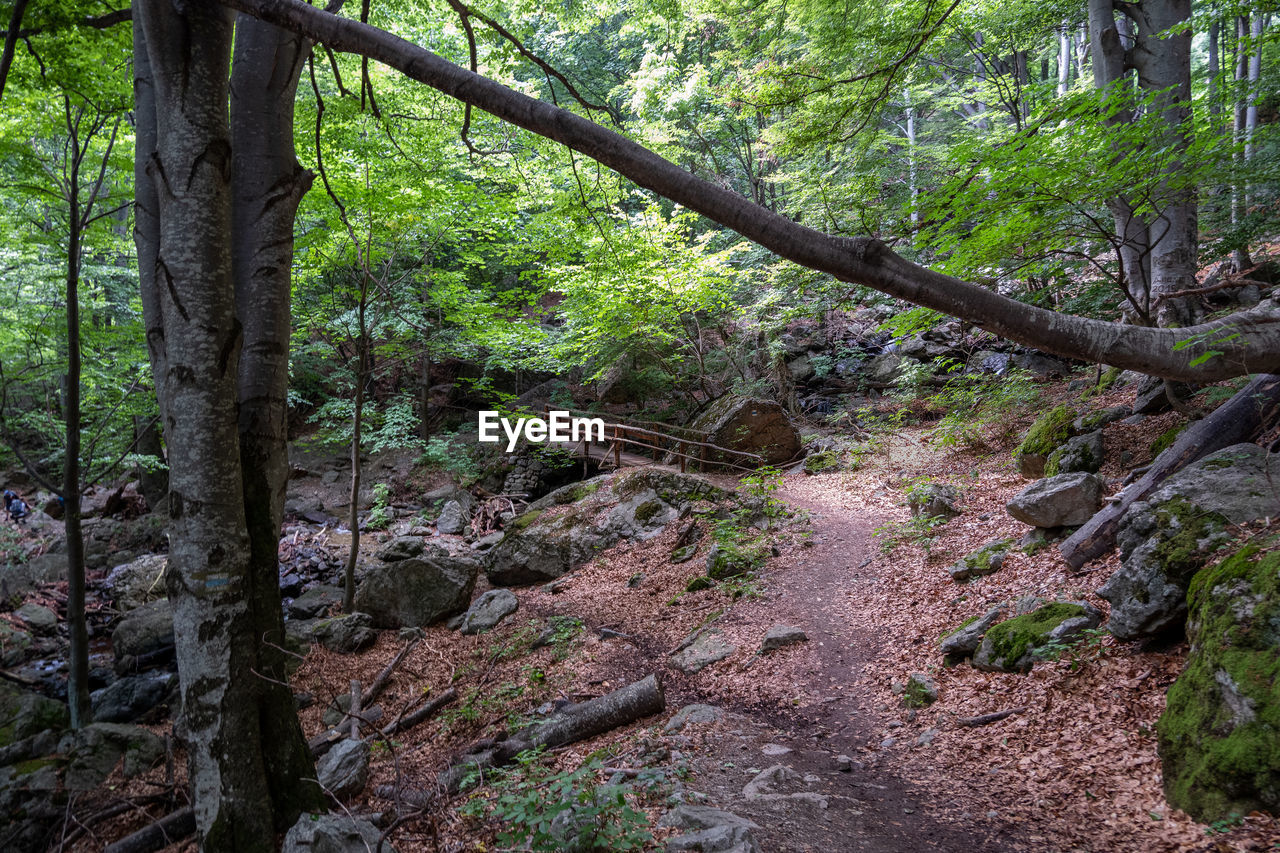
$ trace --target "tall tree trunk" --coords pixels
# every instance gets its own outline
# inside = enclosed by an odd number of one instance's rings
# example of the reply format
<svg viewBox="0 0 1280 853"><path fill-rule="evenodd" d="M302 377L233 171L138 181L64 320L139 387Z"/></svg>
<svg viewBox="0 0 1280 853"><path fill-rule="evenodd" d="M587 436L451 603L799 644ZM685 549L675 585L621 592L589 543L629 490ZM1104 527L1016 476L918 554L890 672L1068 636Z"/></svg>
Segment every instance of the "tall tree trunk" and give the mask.
<svg viewBox="0 0 1280 853"><path fill-rule="evenodd" d="M63 519L67 550L68 586L67 615L70 639L68 698L71 727L78 730L92 721L88 685L88 640L85 611L86 583L80 501L81 409L81 350L79 301L78 297L82 232L80 201L80 141L77 134L78 121L73 120L69 98L63 95L70 138L67 186L69 238L67 255L66 296L67 369L65 379L63 408L66 446L62 488L64 503Z"/></svg>
<svg viewBox="0 0 1280 853"><path fill-rule="evenodd" d="M1236 18L1235 59L1234 76L1237 94L1233 106L1233 134L1235 145L1233 157L1235 165L1231 196L1231 225L1235 228L1241 226L1245 211L1244 162L1244 142L1248 108L1247 82L1249 65L1249 53L1247 40L1250 31L1249 16L1241 15ZM1233 260L1237 270L1243 270L1253 265L1247 245L1242 243L1233 253Z"/></svg>
<svg viewBox="0 0 1280 853"><path fill-rule="evenodd" d="M301 729L287 681L283 617L279 587L278 550L289 471L287 436L291 279L296 211L315 176L298 163L294 146L293 104L301 71L312 46L309 41L243 14L237 18L230 90L230 129L234 155L232 169L232 248L236 314L244 336L236 385L239 404L238 431L244 505L250 543L248 601L261 678L255 679L265 769L277 829L292 824L300 812L322 808L324 794L314 782L314 763Z"/></svg>
<svg viewBox="0 0 1280 853"><path fill-rule="evenodd" d="M910 239L913 245L916 241L920 223L919 194L916 115L916 111L912 101L910 87L905 87L904 92L904 99L906 107L906 137L908 145L908 181L910 208L909 218L911 225Z"/></svg>
<svg viewBox="0 0 1280 853"><path fill-rule="evenodd" d="M344 566L344 612L353 613L356 587L355 570L358 561L360 541L359 508L362 468L361 460L362 448L363 413L366 385L368 381L370 348L366 317L369 282L368 270L362 268L360 294L357 315L358 351L355 394L350 452L351 468L349 523L351 539L347 560Z"/></svg>
<svg viewBox="0 0 1280 853"><path fill-rule="evenodd" d="M233 24L231 11L217 4L184 4L180 9L167 0L136 0L134 7L138 170L138 251L149 344L170 455L170 560L167 574L182 692L182 713L176 728L188 752L188 770L203 851L272 851L275 831L293 820L300 805L320 802L313 786L298 781L311 775L309 757L299 760L290 740L304 745L287 686L272 683L273 661L267 643L281 637L274 540L270 546L270 594L265 593L263 539L278 532L278 516L263 518L283 487L271 481L256 487L242 472L239 418L242 344L253 349L248 358L287 358L287 337L279 338L279 312L259 278L241 288L261 310L248 319L263 325L247 332L239 317L232 248L233 166L227 103ZM279 419L251 412L280 407L273 387L264 389L262 400L248 398L247 433ZM264 239L265 229L251 245L238 245L255 269L281 257ZM275 450L251 457L274 479L284 470ZM264 211L279 195L301 195L297 187L259 186ZM254 494L252 533L245 499ZM267 100L263 109L279 109L279 101Z"/></svg>
<svg viewBox="0 0 1280 853"><path fill-rule="evenodd" d="M1064 21L1058 32L1057 87L1057 93L1059 97L1065 97L1069 90L1073 49L1072 36L1069 24Z"/></svg>

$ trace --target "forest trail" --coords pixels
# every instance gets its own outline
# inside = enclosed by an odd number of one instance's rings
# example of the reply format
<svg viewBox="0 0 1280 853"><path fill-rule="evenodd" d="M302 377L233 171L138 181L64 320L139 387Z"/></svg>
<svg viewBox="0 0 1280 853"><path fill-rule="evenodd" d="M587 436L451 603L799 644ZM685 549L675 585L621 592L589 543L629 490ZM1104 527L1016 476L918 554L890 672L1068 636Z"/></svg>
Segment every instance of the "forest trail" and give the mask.
<svg viewBox="0 0 1280 853"><path fill-rule="evenodd" d="M793 507L810 513L813 546L766 573L767 600L740 602L722 621L758 634L774 623L802 628L809 638L803 656L768 656L757 660L763 678L792 680L797 697L808 696L795 719L781 721L767 711L749 710L710 753L694 761L699 774L692 786L705 790L713 802L759 824L757 835L765 851L999 851L1020 849L1008 828L962 812L940 798L943 789L932 780L909 778L897 752L881 748L896 710L877 705L865 670L883 644L855 591L858 585L893 583L875 572L875 513L851 495L811 488L813 481L800 474L786 477L777 496ZM796 772L789 787L802 795L762 796L740 783L740 769L770 768L779 764ZM816 793L827 801L825 809L802 793ZM840 756L852 758L851 769L840 768Z"/></svg>

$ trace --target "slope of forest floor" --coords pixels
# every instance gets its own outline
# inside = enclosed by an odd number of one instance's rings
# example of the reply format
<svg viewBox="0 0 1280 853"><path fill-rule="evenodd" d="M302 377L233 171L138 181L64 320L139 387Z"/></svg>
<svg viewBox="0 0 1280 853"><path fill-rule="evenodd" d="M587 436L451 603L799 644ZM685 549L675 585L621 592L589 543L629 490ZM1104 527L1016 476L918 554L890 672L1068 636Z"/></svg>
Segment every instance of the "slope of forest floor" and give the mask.
<svg viewBox="0 0 1280 853"><path fill-rule="evenodd" d="M435 718L375 748L369 784L346 808L354 813L387 812L395 805L388 785L405 795L429 794L452 755L547 703L596 697L653 672L661 673L668 706L663 715L536 758L464 795L443 796L397 825L388 837L399 851L500 849L513 824L537 830L537 812L571 792L589 792L611 777L629 779L628 813L606 802L594 808L600 820L654 836L650 849L673 832L654 825L673 802L695 802L726 809L753 821L763 850L1128 851L1270 850L1280 837L1280 823L1253 815L1238 825L1206 827L1167 807L1162 797L1154 728L1168 687L1184 665L1186 646L1144 649L1099 635L1023 675L979 672L966 664L944 669L937 643L943 635L995 604L1027 597L1084 599L1107 611L1093 591L1116 565L1114 556L1077 574L1049 546L1031 554L1014 548L1000 572L959 586L944 567L988 541L1028 532L1005 512L1005 502L1027 484L1012 467L1010 429L983 448L964 450L931 445L927 427L912 427L884 435L869 445L856 469L816 475L788 472L777 493L798 514L772 535L778 552L758 578L685 593L687 582L702 574L708 536L693 561L673 564L674 526L653 540L616 546L550 587L519 588L520 610L490 633L469 637L441 626L428 628L379 701L388 719L422 697L455 687L461 698ZM294 687L317 700L300 712L309 737L324 730L323 711L355 678L368 685L409 638L387 631L363 653L340 655L315 646L295 674ZM912 532L903 492L923 477L960 488L962 515L927 533ZM1127 448L1129 467L1148 462L1146 447L1180 417L1172 412L1136 424L1107 426L1108 460L1101 473L1115 487L1127 472L1117 458ZM737 650L692 676L673 670L667 658L693 630L713 625ZM939 701L915 712L904 709L898 685L916 671L937 681ZM142 813L122 815L73 848L88 851L151 820ZM695 703L717 706L723 716L667 733L663 727L679 708ZM801 628L808 641L760 654L764 632L778 624ZM163 767L115 792L146 794L168 785ZM1017 712L993 724L968 728L958 720L1011 709ZM560 626L550 644L532 647L548 625ZM1127 401L1117 392L1092 402L1098 407ZM761 788L760 778L779 766L773 782Z"/></svg>

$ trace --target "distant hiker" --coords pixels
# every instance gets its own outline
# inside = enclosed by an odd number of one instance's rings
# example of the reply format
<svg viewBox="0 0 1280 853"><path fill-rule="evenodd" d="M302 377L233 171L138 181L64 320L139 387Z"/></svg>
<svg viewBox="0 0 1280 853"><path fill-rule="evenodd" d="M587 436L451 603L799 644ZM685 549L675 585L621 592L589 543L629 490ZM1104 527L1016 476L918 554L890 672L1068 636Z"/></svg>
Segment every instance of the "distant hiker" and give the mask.
<svg viewBox="0 0 1280 853"><path fill-rule="evenodd" d="M3 494L4 498L5 510L8 514L10 518L15 524L19 524L29 513L29 509L27 505L17 494L10 490L5 490Z"/></svg>

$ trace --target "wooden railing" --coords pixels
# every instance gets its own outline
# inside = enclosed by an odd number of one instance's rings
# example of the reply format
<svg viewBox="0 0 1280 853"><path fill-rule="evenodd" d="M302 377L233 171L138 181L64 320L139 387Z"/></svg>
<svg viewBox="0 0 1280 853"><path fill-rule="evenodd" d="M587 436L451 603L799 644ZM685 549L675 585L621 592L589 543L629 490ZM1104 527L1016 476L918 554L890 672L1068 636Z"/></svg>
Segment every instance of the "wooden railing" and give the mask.
<svg viewBox="0 0 1280 853"><path fill-rule="evenodd" d="M701 470L714 466L722 466L751 472L765 463L764 458L757 454L725 447L704 440L705 434L695 429L639 420L634 421L608 420L600 414L581 410L554 409L566 412L575 417L598 418L604 422L606 447L603 456L612 461L615 467L621 467L625 447L633 447L652 455L653 461L663 463L669 458L677 463L681 472L687 471L690 462L698 463ZM586 437L573 444L577 455L591 458L591 447L602 443L592 438L589 430L584 430ZM545 410L549 414L553 409L548 405Z"/></svg>

